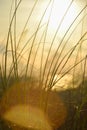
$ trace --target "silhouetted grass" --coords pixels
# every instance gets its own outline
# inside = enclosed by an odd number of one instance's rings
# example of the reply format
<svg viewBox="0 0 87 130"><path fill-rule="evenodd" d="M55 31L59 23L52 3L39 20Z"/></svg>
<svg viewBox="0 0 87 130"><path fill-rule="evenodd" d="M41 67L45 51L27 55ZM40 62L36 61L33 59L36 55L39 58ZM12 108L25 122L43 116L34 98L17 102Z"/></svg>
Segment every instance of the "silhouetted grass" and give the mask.
<svg viewBox="0 0 87 130"><path fill-rule="evenodd" d="M87 76L86 72L87 73L86 69L87 65L86 60L87 62L87 55L84 51L87 40L87 30L83 28L86 28L83 22L87 21L87 3L86 1L84 5L77 14L77 15L69 26L64 34L59 39L57 38L60 31L60 29L63 25L64 20L69 12L75 1L71 0L67 8L60 21L56 27L56 29L53 33L53 37L50 41L49 46L47 49L47 44L48 40L47 39L52 11L55 0L49 0L44 10L35 30L33 34L29 33L29 37L25 40L21 49L19 47L21 44L23 37L23 35L29 23L35 9L38 4L38 0L35 1L27 18L20 35L18 38L17 33L17 14L21 4L22 4L23 0L18 0L20 1L14 0L16 1L12 3L12 7L14 7L14 13L10 17L10 21L7 38L6 43L6 45L3 56L3 60L1 64L0 65L0 94L1 98L3 96L5 91L7 91L9 87L10 87L17 82L27 81L30 82L32 88L32 82L38 82L38 87L42 88L48 92L53 90L52 89L63 77L69 73L73 76L72 80L72 84L69 84L68 88L64 91L59 91L57 92L60 96L65 104L67 108L68 114L65 123L57 130L86 130L87 128L87 120L86 116L87 102L87 98L86 94L87 90ZM78 28L81 30L81 36L74 40L72 36L77 34ZM44 18L49 8L50 6L50 12L48 18L46 19L48 20L43 23ZM46 100L45 105L45 112L48 104L47 100ZM61 74L61 77L55 79L56 75L59 76L57 75ZM79 80L80 84L79 86L78 84L76 89L75 86ZM48 99L49 96L47 92L46 99ZM54 50L55 44L55 40L56 42L56 47ZM9 61L9 53L10 55L10 64ZM37 68L37 64L38 62L38 66ZM75 79L80 78L77 80ZM61 11L60 14L61 16ZM24 56L27 55L26 57ZM44 98L44 93L43 96Z"/></svg>

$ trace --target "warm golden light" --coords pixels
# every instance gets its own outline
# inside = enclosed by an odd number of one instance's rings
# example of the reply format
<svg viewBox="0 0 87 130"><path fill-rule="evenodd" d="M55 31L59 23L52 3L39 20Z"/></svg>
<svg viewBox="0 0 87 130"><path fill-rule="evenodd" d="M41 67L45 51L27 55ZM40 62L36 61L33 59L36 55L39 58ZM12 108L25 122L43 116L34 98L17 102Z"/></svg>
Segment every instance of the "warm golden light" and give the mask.
<svg viewBox="0 0 87 130"><path fill-rule="evenodd" d="M86 92L87 80L87 0L6 0L0 0L0 49L0 129L8 130L8 128L14 130L22 130L26 129L29 130L34 129L39 130L43 130L70 129L74 130L83 128L83 126L87 126L86 121L81 118L86 99L87 99ZM81 123L81 127L79 126Z"/></svg>
<svg viewBox="0 0 87 130"><path fill-rule="evenodd" d="M30 82L23 82L21 83L17 83L17 84L12 86L4 95L1 100L0 115L4 120L10 123L10 125L13 124L17 125L21 127L28 128L34 128L40 130L52 130L55 128L59 128L65 121L67 114L67 109L65 105L59 95L54 92L50 91L48 93L44 90L38 87L38 85L36 82L31 84ZM29 87L31 86L32 88ZM47 106L46 104L47 102Z"/></svg>
<svg viewBox="0 0 87 130"><path fill-rule="evenodd" d="M14 126L14 124L28 129L32 129L32 128L40 130L52 130L52 129L44 113L40 110L34 107L33 107L26 105L19 105L17 106L16 106L10 109L10 111L9 111L4 115L4 119L9 121L13 123L13 128Z"/></svg>
<svg viewBox="0 0 87 130"><path fill-rule="evenodd" d="M74 2L73 1L72 5L70 0L67 0L63 1L65 0L57 1L59 0L54 0L53 4L52 2L48 9L45 15L44 22L45 20L45 22L49 20L47 19L51 19L49 21L49 27L50 31L55 31L58 27L59 25L60 27L59 36L60 34L62 38L63 33L65 33L70 25L71 25L77 14L78 7L76 3ZM69 7L70 7L69 10L68 7ZM67 8L68 10L67 12Z"/></svg>

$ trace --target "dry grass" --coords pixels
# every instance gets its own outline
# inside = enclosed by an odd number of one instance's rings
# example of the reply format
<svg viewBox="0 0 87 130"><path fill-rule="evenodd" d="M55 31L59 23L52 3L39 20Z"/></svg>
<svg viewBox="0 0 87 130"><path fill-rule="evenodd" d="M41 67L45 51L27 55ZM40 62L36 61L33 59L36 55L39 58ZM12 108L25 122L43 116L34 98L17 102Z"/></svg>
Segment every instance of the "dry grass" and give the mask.
<svg viewBox="0 0 87 130"><path fill-rule="evenodd" d="M44 8L44 9L35 29L33 33L30 32L28 37L23 40L26 31L28 27L28 25L31 25L31 18L35 12L36 8L40 1L36 0L34 3L30 11L22 30L19 37L18 35L17 37L17 18L18 18L17 14L23 1L24 0L18 0L20 1L15 0L15 2L12 2L12 7L11 9L14 7L14 13L12 9L11 14L13 12L12 16L10 16L10 21L7 38L6 45L2 58L3 59L1 64L0 65L0 85L1 97L5 93L3 92L8 91L9 86L13 86L14 83L18 82L22 82L22 81L26 82L28 81L33 90L33 83L37 89L33 92L29 91L29 95L27 90L26 98L27 97L29 96L33 98L31 94L39 93L35 95L37 95L41 93L43 98L43 96L42 92L39 92L38 88L42 89L41 90L49 93L52 89L52 87L66 75L69 73L73 75L72 84L73 84L73 90L76 84L76 78L79 74L82 84L79 89L80 91L81 89L81 97L82 101L79 106L79 107L78 111L83 105L86 101L86 97L84 95L84 90L83 88L87 86L84 84L87 74L86 70L87 64L86 65L87 57L86 51L87 33L86 23L87 19L87 2L85 1L83 5L80 9L75 17L64 33L63 32L62 37L58 37L60 32L60 30L63 25L63 23L71 9L75 1L73 0L70 1L60 21L58 21L58 25L57 25L55 30L52 34L49 30L50 22L53 9L55 0L49 0ZM43 22L46 14L49 8L50 8L50 12L47 21ZM78 124L77 121L78 120L77 115L79 115L77 110L76 112L75 125L75 126L74 130ZM23 92L24 95L24 93L20 87L19 86L20 95L18 91L18 95L20 99ZM48 100L45 100L45 112L47 108L49 104ZM60 78L55 79L55 76L61 74ZM10 101L10 93L7 97L9 103ZM64 126L63 130L64 129L68 130L68 126ZM48 99L50 96L49 94L44 98ZM56 105L52 102L55 107L55 109L57 109ZM16 85L15 94L17 90L18 89ZM53 36L49 38L50 39L46 39L51 35ZM56 101L59 105L62 104ZM80 31L78 35L77 36L78 31ZM22 39L24 42L22 45ZM59 108L59 112L60 110L62 108ZM12 100L11 104L14 101ZM9 56L10 54L10 58L9 60ZM14 94L14 90L12 90L13 92ZM17 99L14 100L17 101ZM69 87L70 89L70 84ZM70 94L69 97L71 96ZM40 96L39 99L40 101Z"/></svg>

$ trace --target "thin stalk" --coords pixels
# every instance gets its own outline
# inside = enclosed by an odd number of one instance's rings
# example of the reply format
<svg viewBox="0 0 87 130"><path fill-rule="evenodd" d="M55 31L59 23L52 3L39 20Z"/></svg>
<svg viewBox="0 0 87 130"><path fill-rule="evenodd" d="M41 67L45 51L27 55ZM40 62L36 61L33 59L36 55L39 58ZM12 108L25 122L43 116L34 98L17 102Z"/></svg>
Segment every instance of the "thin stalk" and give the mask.
<svg viewBox="0 0 87 130"><path fill-rule="evenodd" d="M23 51L28 44L28 43L34 36L36 32L35 31L25 44L24 46L18 54L17 57L17 59L19 59L18 62L19 64L20 59L19 58L22 58L20 57L26 53L25 51L22 55L22 53ZM13 69L14 69L14 64L13 66L9 73L8 77L10 77L11 74ZM46 24L44 24L39 28L40 29ZM38 31L39 31L40 30L38 30ZM28 50L29 52L29 49Z"/></svg>
<svg viewBox="0 0 87 130"><path fill-rule="evenodd" d="M80 52L80 58L82 58L82 45L81 42L77 52L75 63L76 64L79 54ZM81 35L82 37L83 32L84 20L85 16L87 15L85 9L84 11L84 15L82 20L82 24ZM75 69L74 67L73 74L73 88L74 86L74 81L75 73ZM82 63L81 65L81 72L82 70ZM83 41L82 40L82 42L83 42Z"/></svg>
<svg viewBox="0 0 87 130"><path fill-rule="evenodd" d="M36 58L40 45L41 41L43 37L44 32L43 32L39 42L35 53L34 59L32 65L32 67L30 73L30 77L32 77L32 76L34 65Z"/></svg>
<svg viewBox="0 0 87 130"><path fill-rule="evenodd" d="M52 67L54 60L56 57L56 55L64 39L72 26L80 15L84 10L85 8L86 10L87 4L80 12L76 17L67 30L62 39L60 42L60 43L55 53L50 66L49 69L50 67L47 77L48 77L49 77L50 71ZM65 47L67 43L68 42L66 42L63 47L59 55L59 57L58 57L54 66L53 72L52 73L52 78L54 74L53 73L55 73L56 69L56 66L63 51L63 50ZM46 84L47 84L48 78L47 78Z"/></svg>
<svg viewBox="0 0 87 130"><path fill-rule="evenodd" d="M50 54L54 41L59 30L66 15L72 4L74 0L72 0L69 5L64 14L57 28L52 41L51 44L50 48L49 49L48 55L47 56L45 65L43 75L45 74L47 64ZM47 74L47 78L45 86L46 87L48 79L48 75ZM44 80L44 77L43 78Z"/></svg>
<svg viewBox="0 0 87 130"><path fill-rule="evenodd" d="M87 34L87 32L85 33L84 34L73 48L69 50L69 51L63 58L58 65L54 74L50 82L50 86L52 84L54 77L59 67L63 61L66 57L69 52L70 52L69 56L68 57L62 67L62 68L59 73L61 73L61 71L65 66L70 58L72 54L81 41Z"/></svg>
<svg viewBox="0 0 87 130"><path fill-rule="evenodd" d="M26 67L25 78L27 77L27 74L30 60L31 56L31 55L35 41L38 31L39 28L43 19L48 8L51 2L51 0L50 0L42 16L37 28L34 38L32 42L31 48L29 53Z"/></svg>
<svg viewBox="0 0 87 130"><path fill-rule="evenodd" d="M50 13L48 19L47 26L46 27L44 39L42 51L41 61L40 72L40 76L41 78L41 73L43 61L44 50L46 41L47 33L49 25L52 12L54 3L54 0L53 1L51 6ZM45 70L42 75L41 82L43 84L45 72ZM46 66L45 64L45 66L44 69Z"/></svg>
<svg viewBox="0 0 87 130"><path fill-rule="evenodd" d="M16 72L15 68L16 70L15 65L15 61L14 52L13 45L12 34L10 30L10 34L11 46L12 58L13 64L12 62L14 71L15 78L16 76Z"/></svg>
<svg viewBox="0 0 87 130"><path fill-rule="evenodd" d="M28 17L26 21L21 34L18 42L17 49L19 45L22 38L24 32L30 19L30 18L32 15L34 9L37 4L38 0L36 0L31 10L31 12L30 12Z"/></svg>
<svg viewBox="0 0 87 130"><path fill-rule="evenodd" d="M5 54L5 63L4 74L5 84L6 82L7 70L7 55L8 49L9 37L12 25L16 12L18 8L22 1L23 0L20 0L19 3L18 3L16 8L13 14L13 16L10 23L8 33L6 45Z"/></svg>
<svg viewBox="0 0 87 130"><path fill-rule="evenodd" d="M85 36L87 35L87 32L84 33L83 36L81 37L75 46L73 48L69 56L65 62L62 68L64 68L66 64L70 58L73 52L73 53L77 46L79 45L79 44ZM59 73L61 73L62 69L60 71ZM59 66L57 67L56 72ZM83 40L83 42L85 41ZM62 60L61 60L62 61ZM62 63L62 62L61 63Z"/></svg>
<svg viewBox="0 0 87 130"><path fill-rule="evenodd" d="M3 74L1 64L0 67L0 76L1 82L1 86L3 89L4 90L5 90L5 86L3 78Z"/></svg>
<svg viewBox="0 0 87 130"><path fill-rule="evenodd" d="M69 71L67 71L57 80L51 85L53 86L50 86L51 88L61 79L68 73L72 70L73 70L74 66L75 67L85 60L85 58L82 59L74 65L69 69L67 70ZM49 87L49 89L50 89L50 88Z"/></svg>
<svg viewBox="0 0 87 130"><path fill-rule="evenodd" d="M14 65L15 69L15 75L17 79L18 77L18 66L17 61L18 63L17 58L17 49L16 45L17 47L16 43L17 45L16 40L16 22L17 16L16 18L17 15L15 11L14 24L14 44L15 56L15 65L14 63L15 67ZM15 9L16 11L17 4L17 0L15 0Z"/></svg>

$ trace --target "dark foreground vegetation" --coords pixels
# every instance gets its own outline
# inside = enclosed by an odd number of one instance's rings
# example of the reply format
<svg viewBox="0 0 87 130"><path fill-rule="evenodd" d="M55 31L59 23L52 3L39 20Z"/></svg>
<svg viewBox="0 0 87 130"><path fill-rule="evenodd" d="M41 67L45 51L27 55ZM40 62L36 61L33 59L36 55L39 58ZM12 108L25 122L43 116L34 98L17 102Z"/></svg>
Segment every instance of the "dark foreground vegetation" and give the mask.
<svg viewBox="0 0 87 130"><path fill-rule="evenodd" d="M70 89L62 92L59 92L59 94L63 99L68 109L68 114L67 118L65 122L58 130L86 130L87 128L87 79L86 79L83 86L82 82L78 87L79 88L74 89Z"/></svg>
<svg viewBox="0 0 87 130"><path fill-rule="evenodd" d="M60 97L64 103L67 109L67 115L65 121L57 130L86 130L87 128L87 78L86 80L85 78L84 83L83 82L76 88L67 89L63 91L58 91L56 92ZM20 126L15 125L11 123L7 123L7 121L0 119L0 130L13 130L13 128L15 128L15 130L37 130L33 128L29 129L30 128L24 128ZM2 87L0 85L0 91ZM1 91L0 94L1 95L3 95ZM14 125L14 127L10 127L13 125ZM13 83L12 81L11 85Z"/></svg>

